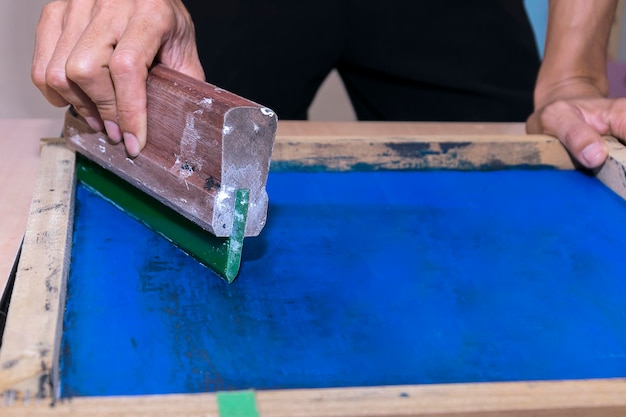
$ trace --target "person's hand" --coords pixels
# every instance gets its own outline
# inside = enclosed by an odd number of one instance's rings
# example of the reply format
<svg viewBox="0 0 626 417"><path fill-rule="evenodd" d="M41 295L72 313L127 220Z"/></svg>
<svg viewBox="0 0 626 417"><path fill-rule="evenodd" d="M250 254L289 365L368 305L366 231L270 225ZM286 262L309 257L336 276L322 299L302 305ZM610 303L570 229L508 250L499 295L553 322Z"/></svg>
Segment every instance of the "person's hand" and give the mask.
<svg viewBox="0 0 626 417"><path fill-rule="evenodd" d="M606 63L610 29L614 18L617 4L616 0L550 0L545 51L534 92L534 113L528 118L526 126L529 133L544 133L557 137L580 164L591 169L600 167L608 157L608 147L600 135L612 135L624 139L626 131L626 101L622 99L608 99L608 84Z"/></svg>
<svg viewBox="0 0 626 417"><path fill-rule="evenodd" d="M626 138L626 99L609 99L605 97L604 92L590 83L583 81L575 81L571 83L565 83L544 95L539 95L535 111L529 118L526 125L528 133L544 133L557 137L564 145L573 157L584 166L592 169L601 166L608 157L608 148L601 135L612 135L622 139Z"/></svg>
<svg viewBox="0 0 626 417"><path fill-rule="evenodd" d="M31 75L33 81L50 103L59 107L71 104L95 131L104 129L114 143L124 140L127 152L134 157L145 147L147 126L146 105L146 82L149 68L156 62L198 79L204 80L204 73L197 54L193 23L181 0L55 0L45 6L36 30L36 41Z"/></svg>

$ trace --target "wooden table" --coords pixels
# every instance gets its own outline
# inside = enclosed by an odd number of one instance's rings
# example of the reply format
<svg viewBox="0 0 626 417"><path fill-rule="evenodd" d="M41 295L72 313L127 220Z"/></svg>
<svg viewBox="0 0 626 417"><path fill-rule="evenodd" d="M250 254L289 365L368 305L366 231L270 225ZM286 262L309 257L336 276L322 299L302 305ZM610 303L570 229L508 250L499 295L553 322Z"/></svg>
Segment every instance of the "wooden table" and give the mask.
<svg viewBox="0 0 626 417"><path fill-rule="evenodd" d="M4 292L8 278L13 268L19 249L25 229L28 216L28 210L37 173L37 163L39 156L39 140L43 137L58 137L62 127L62 120L52 119L6 119L0 121L0 129L3 133L4 150L0 155L0 217L2 221L0 229L0 292Z"/></svg>

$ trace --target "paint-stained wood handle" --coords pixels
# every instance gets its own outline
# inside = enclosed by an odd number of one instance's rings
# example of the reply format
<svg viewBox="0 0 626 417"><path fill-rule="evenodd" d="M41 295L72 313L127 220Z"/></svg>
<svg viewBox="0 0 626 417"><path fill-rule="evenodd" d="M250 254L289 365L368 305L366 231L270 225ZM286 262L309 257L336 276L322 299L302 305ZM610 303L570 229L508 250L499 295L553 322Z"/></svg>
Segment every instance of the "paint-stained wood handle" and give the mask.
<svg viewBox="0 0 626 417"><path fill-rule="evenodd" d="M64 134L68 146L114 173L217 236L231 236L235 190L250 189L250 201L245 232L246 236L257 236L265 224L268 204L266 185L278 117L270 109L207 83L196 80L158 64L150 72L147 83L148 137L147 145L137 158L132 159L128 157L123 144L113 145L104 132L93 131L82 118L71 111L66 112Z"/></svg>

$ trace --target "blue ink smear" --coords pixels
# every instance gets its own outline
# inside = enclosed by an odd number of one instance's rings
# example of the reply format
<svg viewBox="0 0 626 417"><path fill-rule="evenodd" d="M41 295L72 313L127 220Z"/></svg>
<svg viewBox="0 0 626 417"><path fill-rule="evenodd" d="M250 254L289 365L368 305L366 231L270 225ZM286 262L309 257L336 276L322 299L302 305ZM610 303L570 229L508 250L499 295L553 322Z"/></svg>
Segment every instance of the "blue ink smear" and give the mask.
<svg viewBox="0 0 626 417"><path fill-rule="evenodd" d="M626 236L626 203L593 178L571 171L432 172L271 173L268 184L271 201L268 223L260 237L246 239L241 274L230 286L190 257L98 197L79 186L61 358L62 393L63 397L196 392L241 389L305 388L466 382L626 377Z"/></svg>

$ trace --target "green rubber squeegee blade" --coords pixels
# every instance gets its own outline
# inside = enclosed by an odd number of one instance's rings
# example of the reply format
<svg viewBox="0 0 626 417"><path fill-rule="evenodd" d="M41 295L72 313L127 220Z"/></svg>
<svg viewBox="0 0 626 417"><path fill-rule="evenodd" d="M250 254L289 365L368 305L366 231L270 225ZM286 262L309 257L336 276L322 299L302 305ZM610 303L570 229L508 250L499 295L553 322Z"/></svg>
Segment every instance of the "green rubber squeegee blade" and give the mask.
<svg viewBox="0 0 626 417"><path fill-rule="evenodd" d="M133 186L116 175L77 153L76 165L77 179L86 186L116 206L154 231L172 242L184 251L214 271L230 283L234 280L239 272L249 200L249 190L245 189L236 190L234 213L234 220L231 237L217 237L154 198Z"/></svg>

